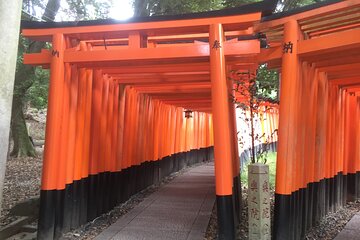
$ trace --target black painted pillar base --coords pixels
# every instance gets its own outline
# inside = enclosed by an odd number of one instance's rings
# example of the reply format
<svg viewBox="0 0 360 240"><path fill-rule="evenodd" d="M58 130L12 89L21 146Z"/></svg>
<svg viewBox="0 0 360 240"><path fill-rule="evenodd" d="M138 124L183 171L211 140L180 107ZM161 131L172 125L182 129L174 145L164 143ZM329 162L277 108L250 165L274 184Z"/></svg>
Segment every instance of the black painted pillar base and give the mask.
<svg viewBox="0 0 360 240"><path fill-rule="evenodd" d="M280 240L287 240L292 239L290 229L291 222L290 224L291 204L291 196L289 195L275 194L275 201L274 212L276 217L274 218L273 235L273 239Z"/></svg>
<svg viewBox="0 0 360 240"><path fill-rule="evenodd" d="M41 190L40 195L40 205L39 218L38 225L37 238L38 240L42 240L53 239L54 235L55 227L55 218L56 194L56 190Z"/></svg>
<svg viewBox="0 0 360 240"><path fill-rule="evenodd" d="M218 225L218 239L221 240L234 240L235 238L235 226L234 221L233 200L233 196L231 195L221 196L217 195L216 198L217 209Z"/></svg>
<svg viewBox="0 0 360 240"><path fill-rule="evenodd" d="M234 202L233 207L234 205L235 221L235 225L240 224L241 218L241 213L242 205L241 200L242 202L241 187L241 182L240 175L233 177L233 196Z"/></svg>

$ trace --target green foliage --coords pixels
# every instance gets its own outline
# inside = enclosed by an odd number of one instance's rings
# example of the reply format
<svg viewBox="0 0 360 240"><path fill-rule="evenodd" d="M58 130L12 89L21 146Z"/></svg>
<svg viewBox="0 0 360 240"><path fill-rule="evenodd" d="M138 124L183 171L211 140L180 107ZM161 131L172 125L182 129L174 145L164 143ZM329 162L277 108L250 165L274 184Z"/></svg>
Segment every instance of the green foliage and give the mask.
<svg viewBox="0 0 360 240"><path fill-rule="evenodd" d="M62 13L65 13L69 19L78 20L104 19L108 17L112 4L112 1L106 0L66 0L68 7L64 8L61 9Z"/></svg>
<svg viewBox="0 0 360 240"><path fill-rule="evenodd" d="M28 42L30 42L26 39L21 35L20 34L19 39L18 52L17 61L17 65L16 70L18 71L23 65L23 55L26 51L28 48Z"/></svg>
<svg viewBox="0 0 360 240"><path fill-rule="evenodd" d="M223 4L224 8L229 8L243 6L241 5L262 1L260 0L223 0Z"/></svg>
<svg viewBox="0 0 360 240"><path fill-rule="evenodd" d="M24 98L24 104L37 109L42 109L47 107L47 102L49 79L49 71L41 68L40 67L36 67L33 74L25 76L29 79L23 79L19 82L21 83L30 85L27 88L17 84L14 89L14 95L21 95L25 93ZM27 50L32 43L27 39L20 35L17 62L17 72L24 71L23 58L23 54L27 52ZM45 45L47 49L51 46ZM24 92L24 88L26 89Z"/></svg>
<svg viewBox="0 0 360 240"><path fill-rule="evenodd" d="M40 68L36 68L35 73L32 86L29 88L25 96L25 101L28 102L31 107L39 109L43 109L47 107L48 92L49 84L49 72L48 70L44 70Z"/></svg>
<svg viewBox="0 0 360 240"><path fill-rule="evenodd" d="M279 77L278 71L276 70L269 70L266 65L260 65L257 72L256 83L256 97L263 100L274 103L274 102L278 102Z"/></svg>
<svg viewBox="0 0 360 240"><path fill-rule="evenodd" d="M135 15L138 16L161 15L171 15L188 13L208 11L216 10L226 8L239 7L243 5L261 1L263 0L190 0L176 0L178 1L170 0L134 0ZM279 3L278 10L285 11L311 4L318 2L325 1L323 0L280 0Z"/></svg>
<svg viewBox="0 0 360 240"><path fill-rule="evenodd" d="M312 4L319 2L325 1L327 0L281 0L278 5L279 5L278 9L281 11L286 11L298 8L304 6Z"/></svg>
<svg viewBox="0 0 360 240"><path fill-rule="evenodd" d="M268 159L267 163L269 166L269 178L270 186L271 188L275 188L276 174L276 160L277 154L276 152L272 152L268 154ZM243 185L247 187L248 185L248 168L246 164L242 170L241 168L241 181Z"/></svg>
<svg viewBox="0 0 360 240"><path fill-rule="evenodd" d="M223 8L221 0L192 0L194 1L182 0L175 1L171 0L148 0L147 4L150 15L171 15L189 13L206 11L217 10Z"/></svg>
<svg viewBox="0 0 360 240"><path fill-rule="evenodd" d="M36 67L33 75L27 75L27 80L23 79L20 83L27 83L28 85L25 91L24 104L37 109L42 109L47 107L47 102L49 83L49 71L45 70L40 67ZM111 1L105 0L87 0L83 1L79 0L67 0L68 8L62 9L62 14L66 14L70 19L79 20L86 20L100 18L106 18L111 7ZM45 9L48 0L27 0L23 2L23 10L27 13L22 16L27 20L33 20L32 16L37 16L40 14L35 10ZM20 36L19 43L17 63L17 71L24 71L23 58L23 54L29 51L29 50L34 43ZM24 88L19 85L15 87L14 93L18 95L24 95ZM50 44L46 44L44 48L50 48ZM43 16L46 21L48 16Z"/></svg>
<svg viewBox="0 0 360 240"><path fill-rule="evenodd" d="M176 0L178 1L170 0L134 0L135 16L140 16L163 15L172 15L199 12L209 11L221 9L224 7L221 0L191 0L193 1L185 0Z"/></svg>

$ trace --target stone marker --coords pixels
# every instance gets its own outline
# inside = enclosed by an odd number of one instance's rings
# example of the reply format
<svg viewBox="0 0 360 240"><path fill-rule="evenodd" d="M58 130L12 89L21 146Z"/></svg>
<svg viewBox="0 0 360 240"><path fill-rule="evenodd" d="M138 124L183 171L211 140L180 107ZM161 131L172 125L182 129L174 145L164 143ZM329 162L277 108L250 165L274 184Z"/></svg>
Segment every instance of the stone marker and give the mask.
<svg viewBox="0 0 360 240"><path fill-rule="evenodd" d="M249 221L248 219L249 227L249 240L256 240L271 239L271 235L270 218L271 214L270 207L270 197L269 190L270 192L269 179L269 166L261 163L256 163L248 165L248 211Z"/></svg>

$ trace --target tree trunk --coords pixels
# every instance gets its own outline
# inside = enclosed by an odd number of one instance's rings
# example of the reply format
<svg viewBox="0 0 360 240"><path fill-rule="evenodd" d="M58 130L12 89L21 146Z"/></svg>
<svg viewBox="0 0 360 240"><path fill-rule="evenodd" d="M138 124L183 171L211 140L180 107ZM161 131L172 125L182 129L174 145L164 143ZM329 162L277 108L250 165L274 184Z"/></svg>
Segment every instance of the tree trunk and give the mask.
<svg viewBox="0 0 360 240"><path fill-rule="evenodd" d="M255 146L255 140L254 123L254 103L253 96L251 96L250 103L250 112L251 130L251 161L252 163L256 163Z"/></svg>
<svg viewBox="0 0 360 240"><path fill-rule="evenodd" d="M13 104L11 126L11 130L12 136L14 143L14 147L11 153L11 156L19 157L22 156L35 156L36 153L34 147L31 142L29 136L27 129L23 112L25 95L27 91L31 86L33 84L34 80L35 69L31 66L27 65L23 65L18 68L15 77L15 84L14 89ZM60 0L49 0L47 4L42 18L47 21L49 20L53 21L58 10L60 6ZM39 52L45 46L45 42L34 42L29 45L28 53L32 53Z"/></svg>
<svg viewBox="0 0 360 240"><path fill-rule="evenodd" d="M14 140L14 144L13 149L10 155L14 157L28 156L35 157L36 153L34 147L31 142L29 137L25 121L23 111L23 99L19 96L15 96L14 94L13 100L13 104L12 113L13 119L11 123L12 135Z"/></svg>
<svg viewBox="0 0 360 240"><path fill-rule="evenodd" d="M148 7L148 1L146 0L134 0L134 17L140 17L149 16L150 14Z"/></svg>

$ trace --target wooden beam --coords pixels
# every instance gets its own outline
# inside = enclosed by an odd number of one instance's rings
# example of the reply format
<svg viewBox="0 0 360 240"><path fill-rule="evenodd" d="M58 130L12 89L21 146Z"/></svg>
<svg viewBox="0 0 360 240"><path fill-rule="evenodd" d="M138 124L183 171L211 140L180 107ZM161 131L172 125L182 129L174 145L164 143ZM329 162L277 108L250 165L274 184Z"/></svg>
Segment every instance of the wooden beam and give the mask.
<svg viewBox="0 0 360 240"><path fill-rule="evenodd" d="M316 18L340 11L353 8L353 7L358 6L360 5L360 2L357 0L349 0L341 2L322 7L311 10L293 15L270 21L266 21L258 24L254 27L254 31L264 31L277 27L286 23L292 20L300 21L301 20L307 20L316 17Z"/></svg>
<svg viewBox="0 0 360 240"><path fill-rule="evenodd" d="M149 94L151 97L156 99L163 100L176 100L187 99L191 100L196 99L211 99L211 94L210 92L206 92L204 93L193 94L191 93L157 93Z"/></svg>
<svg viewBox="0 0 360 240"><path fill-rule="evenodd" d="M260 53L258 56L258 61L259 63L263 63L277 61L281 60L282 54L282 46L275 46L277 47L272 47L265 49L261 49Z"/></svg>
<svg viewBox="0 0 360 240"><path fill-rule="evenodd" d="M196 63L192 64L161 64L146 66L136 66L129 68L128 66L124 67L110 68L102 68L102 72L104 73L113 74L130 74L137 73L135 74L143 73L141 74L157 73L175 73L198 72L209 72L210 70L210 65L207 63Z"/></svg>
<svg viewBox="0 0 360 240"><path fill-rule="evenodd" d="M344 72L354 71L359 72L360 67L360 63L352 63L350 64L345 64L330 66L322 67L318 68L318 71L321 72L328 72L326 73L333 72L341 72L346 71Z"/></svg>
<svg viewBox="0 0 360 240"><path fill-rule="evenodd" d="M23 60L24 64L27 64L35 66L42 66L46 65L49 66L51 61L51 56L52 56L50 51L46 49L42 49L40 53L38 53L24 54L24 56Z"/></svg>
<svg viewBox="0 0 360 240"><path fill-rule="evenodd" d="M336 79L330 80L329 83L335 85L340 85L338 86L342 85L343 86L356 84L360 83L360 78L358 77L349 77L351 78L346 78Z"/></svg>
<svg viewBox="0 0 360 240"><path fill-rule="evenodd" d="M256 13L246 14L230 16L209 18L189 19L180 20L162 21L147 22L100 25L94 26L85 26L73 27L55 28L33 29L23 29L22 34L25 37L36 40L48 41L52 41L52 35L56 33L61 33L80 40L88 40L103 39L105 36L107 39L114 38L123 38L128 36L128 31L139 31L149 36L158 35L167 35L201 33L207 33L209 29L209 24L222 23L227 31L245 30L252 26L254 21L259 21L261 17L261 12Z"/></svg>
<svg viewBox="0 0 360 240"><path fill-rule="evenodd" d="M335 53L350 49L353 49L354 53L358 49L360 49L360 29L347 30L349 31L333 33L333 34L320 37L312 39L301 41L299 42L298 51L299 56L305 59L309 57L322 55L323 54Z"/></svg>
<svg viewBox="0 0 360 240"><path fill-rule="evenodd" d="M149 76L142 76L124 77L117 75L111 75L113 79L122 84L134 84L155 83L172 83L177 82L185 84L185 83L194 82L210 82L210 78L209 74L195 75L190 75L168 76L163 76L159 75Z"/></svg>
<svg viewBox="0 0 360 240"><path fill-rule="evenodd" d="M204 45L192 44L194 45L171 48L148 48L112 50L83 51L67 50L65 52L64 61L70 63L96 63L124 61L153 60L181 59L194 58L209 58L209 45ZM224 47L225 55L227 56L248 55L260 53L260 45L258 40L248 40L246 41L232 42L224 43ZM35 55L31 54L24 54L24 64L41 65L49 64L49 59L52 53L43 51L43 52Z"/></svg>

